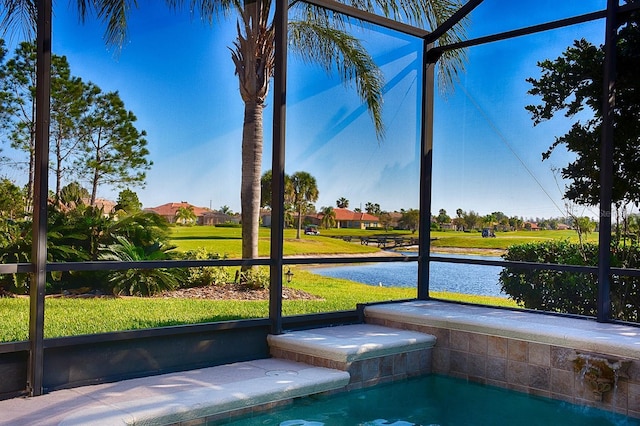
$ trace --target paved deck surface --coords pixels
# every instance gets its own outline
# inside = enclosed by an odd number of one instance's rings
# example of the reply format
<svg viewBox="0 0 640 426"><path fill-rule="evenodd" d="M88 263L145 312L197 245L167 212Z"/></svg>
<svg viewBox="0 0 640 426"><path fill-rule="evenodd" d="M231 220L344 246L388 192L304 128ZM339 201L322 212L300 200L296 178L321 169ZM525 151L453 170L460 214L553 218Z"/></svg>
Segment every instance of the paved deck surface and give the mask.
<svg viewBox="0 0 640 426"><path fill-rule="evenodd" d="M306 364L276 359L264 359L209 368L57 391L35 398L18 398L0 401L0 425L35 425L39 426L56 425L83 425L168 424L206 417L234 410L340 388L349 382L349 374L342 371L310 366Z"/></svg>

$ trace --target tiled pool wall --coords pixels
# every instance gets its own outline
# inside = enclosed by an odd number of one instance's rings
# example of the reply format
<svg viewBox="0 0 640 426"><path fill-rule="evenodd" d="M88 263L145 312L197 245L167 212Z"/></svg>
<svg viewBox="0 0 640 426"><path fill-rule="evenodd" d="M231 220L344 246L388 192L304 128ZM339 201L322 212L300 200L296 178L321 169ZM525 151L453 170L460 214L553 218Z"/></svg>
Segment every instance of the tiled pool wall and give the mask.
<svg viewBox="0 0 640 426"><path fill-rule="evenodd" d="M425 325L410 324L374 318L369 318L367 322L375 324L421 332L434 335L437 339L432 355L432 372L517 391L564 401L576 404L597 407L640 419L640 360L631 360L627 373L629 377L619 377L616 388L602 395L602 401L599 401L582 377L574 371L573 360L579 349L569 348L468 331L462 331ZM608 354L598 353L593 355L607 356Z"/></svg>
<svg viewBox="0 0 640 426"><path fill-rule="evenodd" d="M428 374L432 371L432 348L422 349L372 358L358 360L350 362L337 361L316 356L301 354L276 348L271 348L271 355L275 357L322 367L330 368L349 372L351 378L346 388L334 392L340 392L363 388L397 380L402 380L412 377Z"/></svg>

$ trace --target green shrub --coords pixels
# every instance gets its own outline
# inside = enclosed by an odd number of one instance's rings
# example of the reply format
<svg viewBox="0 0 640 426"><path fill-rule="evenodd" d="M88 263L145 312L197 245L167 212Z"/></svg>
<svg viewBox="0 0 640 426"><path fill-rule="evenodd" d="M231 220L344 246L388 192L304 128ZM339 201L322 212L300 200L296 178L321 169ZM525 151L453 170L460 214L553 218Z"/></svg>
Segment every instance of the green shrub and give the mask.
<svg viewBox="0 0 640 426"><path fill-rule="evenodd" d="M231 281L231 273L228 267L218 267L207 266L203 267L187 268L185 280L181 287L198 287L212 285L223 285ZM200 248L186 252L181 256L183 259L200 260L214 260L223 258L220 254L208 251L204 248Z"/></svg>
<svg viewBox="0 0 640 426"><path fill-rule="evenodd" d="M268 267L259 267L254 267L243 272L240 272L240 282L252 289L269 288L270 282L270 272Z"/></svg>
<svg viewBox="0 0 640 426"><path fill-rule="evenodd" d="M521 306L531 309L591 316L597 316L597 274L555 271L542 269L532 270L510 267L504 267L499 278L503 291ZM505 260L586 266L597 266L598 258L598 246L593 244L573 244L566 241L549 241L523 244L511 246L503 257ZM611 275L610 280L610 291L612 315L615 319L638 322L640 318L640 277ZM635 247L617 247L612 249L611 260L612 267L639 268L640 250Z"/></svg>

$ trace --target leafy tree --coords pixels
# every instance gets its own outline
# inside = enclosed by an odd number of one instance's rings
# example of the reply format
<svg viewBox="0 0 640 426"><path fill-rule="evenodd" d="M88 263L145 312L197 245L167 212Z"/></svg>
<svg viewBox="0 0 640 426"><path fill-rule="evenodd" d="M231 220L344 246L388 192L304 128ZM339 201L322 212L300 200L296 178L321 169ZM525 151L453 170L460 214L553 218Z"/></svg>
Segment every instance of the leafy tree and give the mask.
<svg viewBox="0 0 640 426"><path fill-rule="evenodd" d="M98 187L102 184L114 185L120 187L143 184L146 178L146 172L153 163L146 159L149 153L147 149L146 132L137 130L134 124L137 119L131 111L127 111L123 102L117 92L104 93L94 85L90 86L90 108L87 114L81 122L81 131L82 150L85 155L79 158L76 163L92 184L91 191L91 205L95 204Z"/></svg>
<svg viewBox="0 0 640 426"><path fill-rule="evenodd" d="M307 172L301 171L295 173L291 176L292 204L296 211L298 220L296 238L300 240L300 233L302 225L302 215L309 210L309 203L317 201L319 194L315 178Z"/></svg>
<svg viewBox="0 0 640 426"><path fill-rule="evenodd" d="M411 230L412 234L416 232L419 226L420 214L419 210L415 209L410 209L403 212L401 217L399 223L403 228Z"/></svg>
<svg viewBox="0 0 640 426"><path fill-rule="evenodd" d="M451 222L451 218L447 215L447 213L445 209L440 209L439 212L438 217L437 215L436 220L439 225L446 224Z"/></svg>
<svg viewBox="0 0 640 426"><path fill-rule="evenodd" d="M380 213L379 218L379 222L383 227L385 231L389 231L392 227L392 217L390 213L385 211L384 211Z"/></svg>
<svg viewBox="0 0 640 426"><path fill-rule="evenodd" d="M219 212L223 214L229 215L233 215L233 213L229 206L225 205L224 205L219 208Z"/></svg>
<svg viewBox="0 0 640 426"><path fill-rule="evenodd" d="M336 202L336 206L339 208L348 208L349 204L349 200L344 197L340 197Z"/></svg>
<svg viewBox="0 0 640 426"><path fill-rule="evenodd" d="M559 136L543 155L543 160L549 158L557 146L564 145L568 151L576 154L576 159L561 170L562 177L571 181L565 192L565 197L579 204L594 205L599 204L600 160L600 144L602 128L602 110L604 55L603 46L597 47L583 39L577 41L555 60L545 60L538 63L542 73L541 77L526 79L532 86L528 93L541 98L542 104L526 106L536 126L562 112L566 117L572 117L581 112L587 111L592 113L590 118L576 122L566 134ZM612 193L612 200L614 204L640 203L640 158L637 154L637 148L640 143L640 80L636 77L640 66L640 26L640 14L635 12L626 16L618 31L617 48L616 105L613 111L614 119L614 175ZM625 0L630 4L638 0Z"/></svg>
<svg viewBox="0 0 640 426"><path fill-rule="evenodd" d="M24 216L24 191L16 185L10 180L6 178L2 178L0 181L0 218L13 220Z"/></svg>
<svg viewBox="0 0 640 426"><path fill-rule="evenodd" d="M36 52L35 43L23 42L16 49L13 57L2 66L3 70L0 74L0 90L3 94L3 101L0 109L2 125L8 133L12 148L26 153L28 158L26 162L28 177L26 198L27 204L31 204L33 188L35 152L35 72ZM50 148L53 159L53 169L55 177L55 194L58 198L62 187L62 176L72 173L71 160L75 154L78 142L76 130L79 126L79 121L86 108L86 100L83 94L84 84L81 79L71 76L69 65L65 56L52 55L51 78L50 131Z"/></svg>
<svg viewBox="0 0 640 426"><path fill-rule="evenodd" d="M334 209L330 206L326 207L323 207L321 210L322 217L321 222L321 226L325 229L332 228L336 226L336 214Z"/></svg>
<svg viewBox="0 0 640 426"><path fill-rule="evenodd" d="M142 204L139 200L137 194L133 191L129 189L125 189L119 193L117 203L115 207L115 211L120 213L124 212L124 214L132 214L140 212L142 209Z"/></svg>
<svg viewBox="0 0 640 426"><path fill-rule="evenodd" d="M192 206L184 206L179 208L176 212L175 216L176 222L185 225L194 223L197 219L197 217Z"/></svg>
<svg viewBox="0 0 640 426"><path fill-rule="evenodd" d="M481 218L480 218L479 214L472 210L467 213L467 212L464 213L462 218L465 230L472 230L477 228L481 222Z"/></svg>
<svg viewBox="0 0 640 426"><path fill-rule="evenodd" d="M33 199L33 191L35 167L35 68L36 55L32 43L23 42L16 48L13 57L3 64L0 76L2 78L0 90L2 94L2 106L0 110L2 126L7 132L11 147L27 154L27 166L26 207L30 212Z"/></svg>

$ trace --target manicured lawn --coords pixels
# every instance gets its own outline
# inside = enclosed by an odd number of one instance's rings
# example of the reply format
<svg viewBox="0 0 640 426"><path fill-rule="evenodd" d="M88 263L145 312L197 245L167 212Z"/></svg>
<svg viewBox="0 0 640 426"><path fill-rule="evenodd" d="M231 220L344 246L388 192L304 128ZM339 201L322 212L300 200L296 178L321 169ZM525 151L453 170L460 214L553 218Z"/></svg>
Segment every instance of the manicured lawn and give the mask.
<svg viewBox="0 0 640 426"><path fill-rule="evenodd" d="M189 299L140 298L128 297L121 298L72 299L68 298L47 298L45 304L45 337L69 336L187 324L202 323L236 319L263 318L268 316L268 301L224 301ZM354 309L358 303L415 298L416 289L370 286L345 280L323 277L302 269L294 269L295 275L290 286L318 296L323 300L283 300L283 315L293 315L348 310ZM1 298L0 306L0 342L27 340L28 334L28 298ZM515 307L515 303L507 299L472 296L448 293L433 293L434 297L468 302Z"/></svg>
<svg viewBox="0 0 640 426"><path fill-rule="evenodd" d="M237 319L266 317L268 313L268 301L227 301L184 299L138 298L68 299L62 298L47 298L45 309L45 337L78 335ZM283 300L284 315L294 315L354 309L358 303L415 298L416 289L378 287L320 276L306 270L294 267L294 279L290 286L318 296L322 300ZM284 255L312 255L370 253L379 251L378 247L361 245L358 241L350 243L330 236L369 236L385 233L380 231L342 229L324 230L317 236L304 236L298 241L292 228L285 231ZM491 248L504 249L513 244L552 239L578 241L574 231L525 231L496 234L496 238L482 238L480 233L450 232L432 232L433 247ZM202 247L230 258L239 258L241 254L241 228L193 227L174 227L172 231L172 241L180 252ZM28 298L0 298L0 342L27 340L28 334ZM515 303L508 299L433 292L432 297L483 304L516 307ZM269 256L270 232L269 228L260 228L259 256ZM589 240L597 241L597 234L589 234ZM406 231L395 231L400 235L412 235Z"/></svg>
<svg viewBox="0 0 640 426"><path fill-rule="evenodd" d="M295 229L286 229L284 233L284 256L304 254L308 255L370 253L379 251L378 247L361 245L358 239L350 243L334 237L351 236L356 238L384 234L408 236L419 236L408 231L395 231L348 229L320 229L321 235L316 236L302 235L300 241L295 238L296 233ZM483 238L480 232L431 231L432 246L437 248L448 247L464 248L497 249L505 250L512 245L537 241L560 240L578 241L576 232L572 230L558 231L541 231L496 232L496 238ZM172 227L172 243L179 247L175 250L182 251L192 250L202 247L230 258L241 258L241 228L221 228L206 226L195 226L193 227ZM270 228L259 228L259 256L269 256ZM591 242L597 242L598 233L590 233L586 238Z"/></svg>
<svg viewBox="0 0 640 426"><path fill-rule="evenodd" d="M572 242L578 242L577 232L570 230L560 231L547 230L543 231L531 231L495 232L496 238L483 238L480 232L470 232L470 233L451 231L436 231L431 233L431 238L436 238L430 243L434 247L483 248L490 249L506 249L512 245L528 243L538 241L563 240L568 240ZM588 241L597 243L598 237L598 233L590 233L587 238Z"/></svg>
<svg viewBox="0 0 640 426"><path fill-rule="evenodd" d="M206 226L195 226L193 227L172 227L171 243L177 246L176 251L183 251L193 250L203 247L209 251L225 255L229 258L241 258L241 228L222 228ZM379 251L376 247L364 246L358 243L349 243L337 238L333 238L323 235L301 235L301 239L296 239L296 229L286 229L284 233L284 243L283 250L285 256L298 255L348 254L363 253L371 253ZM259 256L264 257L269 256L270 244L270 228L260 228L258 246Z"/></svg>

